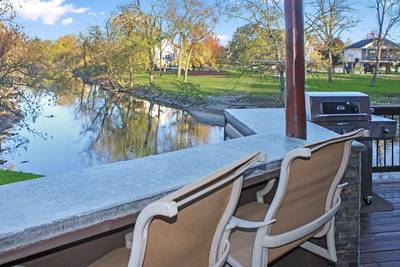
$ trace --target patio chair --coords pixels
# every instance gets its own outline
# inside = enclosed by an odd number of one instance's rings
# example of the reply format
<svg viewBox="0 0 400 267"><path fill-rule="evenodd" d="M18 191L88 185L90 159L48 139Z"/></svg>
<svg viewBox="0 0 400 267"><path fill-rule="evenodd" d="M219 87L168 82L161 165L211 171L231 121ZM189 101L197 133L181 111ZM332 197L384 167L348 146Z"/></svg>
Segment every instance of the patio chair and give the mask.
<svg viewBox="0 0 400 267"><path fill-rule="evenodd" d="M351 146L353 139L368 135L368 131L360 130L328 140L290 151L283 160L276 192L270 206L263 202L263 194L271 190L272 185L268 184L264 189L257 193L257 201L248 203L238 208L228 227L232 232L230 240L231 246L228 262L233 266L241 266L264 267L299 246L304 249L316 254L333 262L337 262L334 234L334 221L341 202L340 195L344 184L340 184L348 165L351 155ZM326 236L327 243L325 248L309 241L312 237L319 238Z"/></svg>
<svg viewBox="0 0 400 267"><path fill-rule="evenodd" d="M231 164L149 205L143 209L136 220L133 237L132 250L125 248L118 248L90 265L90 267L135 267L144 266L148 267L175 266L222 267L225 263L229 253L229 233L225 229L235 210L241 192L242 178L245 172L257 162L265 159L261 153L255 153Z"/></svg>

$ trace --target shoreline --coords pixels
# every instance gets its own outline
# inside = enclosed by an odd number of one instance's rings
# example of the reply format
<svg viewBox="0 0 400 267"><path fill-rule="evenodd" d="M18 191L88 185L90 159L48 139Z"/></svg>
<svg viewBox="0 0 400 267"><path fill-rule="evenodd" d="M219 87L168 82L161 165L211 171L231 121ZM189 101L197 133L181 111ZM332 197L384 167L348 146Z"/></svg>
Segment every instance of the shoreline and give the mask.
<svg viewBox="0 0 400 267"><path fill-rule="evenodd" d="M192 96L187 94L161 91L144 86L129 88L112 88L108 85L85 76L79 75L74 76L80 78L84 83L91 84L96 84L107 90L130 94L131 96L154 103L168 107L183 110L192 116L196 121L214 126L224 126L224 109L274 108L281 107L278 95L252 96L247 94L225 95ZM378 99L370 98L371 104L376 105L382 104L397 103L400 99L400 95L393 96L381 95Z"/></svg>
<svg viewBox="0 0 400 267"><path fill-rule="evenodd" d="M186 112L193 117L196 121L214 126L224 126L224 109L257 108L273 108L280 107L279 103L280 103L276 96L261 96L257 97L245 94L235 95L227 95L199 96L194 97L187 95L168 92L164 92L152 89L148 87L135 87L131 88L118 88L116 92L127 93L134 97L164 106L181 110ZM75 77L80 78L84 83L98 85L102 87L103 89L112 91L113 89L108 85L84 75L75 75Z"/></svg>
<svg viewBox="0 0 400 267"><path fill-rule="evenodd" d="M210 96L201 97L197 98L178 94L167 93L145 88L138 87L122 91L136 97L151 102L172 108L183 110L189 114L199 122L209 124L213 126L224 126L224 110L232 108L255 108L278 107L277 102L273 97L265 98L267 97L257 97L246 95L232 95Z"/></svg>

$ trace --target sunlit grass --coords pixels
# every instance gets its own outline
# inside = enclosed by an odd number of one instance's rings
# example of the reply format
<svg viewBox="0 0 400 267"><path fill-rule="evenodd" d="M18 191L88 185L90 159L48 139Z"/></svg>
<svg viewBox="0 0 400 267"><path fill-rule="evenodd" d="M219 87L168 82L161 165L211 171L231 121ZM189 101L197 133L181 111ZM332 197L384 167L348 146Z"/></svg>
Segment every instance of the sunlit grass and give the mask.
<svg viewBox="0 0 400 267"><path fill-rule="evenodd" d="M321 89L329 91L360 91L369 94L400 94L400 75L396 74L388 75L380 75L378 79L377 87L371 87L370 85L371 75L353 74L335 74L333 83L326 80L326 75L318 74L308 74L306 81L306 86L307 90L314 91L320 91Z"/></svg>
<svg viewBox="0 0 400 267"><path fill-rule="evenodd" d="M175 74L167 73L161 77L156 74L155 81L157 90L167 92L197 96L216 95L233 95L244 94L256 96L269 96L279 94L279 82L277 77L271 74L263 77L254 74L235 72L222 72L220 76L190 76L187 84L183 83L183 79L178 79ZM334 82L328 82L326 73L319 73L317 74L306 74L306 91L356 91L363 92L370 95L373 101L387 100L394 96L400 97L400 74L383 74L378 77L378 82L376 87L370 87L371 74L334 74ZM148 86L148 75L144 73L136 76L136 83L140 86Z"/></svg>
<svg viewBox="0 0 400 267"><path fill-rule="evenodd" d="M226 73L216 76L189 76L188 83L184 84L183 79L178 79L175 74L166 73L161 77L156 75L156 89L167 92L187 94L206 95L235 95L239 94L262 95L270 95L277 92L278 81L275 77L269 76L262 78L255 75L251 75L245 74L241 75L237 73ZM141 74L136 76L136 81L139 86L144 86L148 85L148 78L147 74Z"/></svg>
<svg viewBox="0 0 400 267"><path fill-rule="evenodd" d="M41 177L42 176L30 173L17 172L6 170L0 170L0 185L3 185L18 182L33 179Z"/></svg>

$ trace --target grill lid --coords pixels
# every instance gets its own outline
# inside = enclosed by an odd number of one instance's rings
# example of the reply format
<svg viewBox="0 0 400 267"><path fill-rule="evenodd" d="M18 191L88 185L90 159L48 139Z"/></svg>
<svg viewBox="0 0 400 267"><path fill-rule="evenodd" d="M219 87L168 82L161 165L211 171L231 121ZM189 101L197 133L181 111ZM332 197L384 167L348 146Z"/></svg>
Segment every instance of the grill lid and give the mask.
<svg viewBox="0 0 400 267"><path fill-rule="evenodd" d="M369 100L369 96L365 94L356 92L306 92L306 112L308 120L317 122L320 121L371 121L371 113Z"/></svg>

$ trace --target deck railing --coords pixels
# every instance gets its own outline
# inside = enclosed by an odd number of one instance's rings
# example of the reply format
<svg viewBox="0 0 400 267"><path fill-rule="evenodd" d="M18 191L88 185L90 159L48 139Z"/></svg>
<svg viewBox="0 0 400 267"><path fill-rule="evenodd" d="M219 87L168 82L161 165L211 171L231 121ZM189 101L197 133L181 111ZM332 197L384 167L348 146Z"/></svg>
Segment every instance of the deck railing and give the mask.
<svg viewBox="0 0 400 267"><path fill-rule="evenodd" d="M373 141L373 172L400 172L400 135L399 131L400 123L400 105L377 105L373 106L374 114L375 115L383 116L387 118L392 119L397 121L397 130L395 138L387 140L379 140Z"/></svg>

